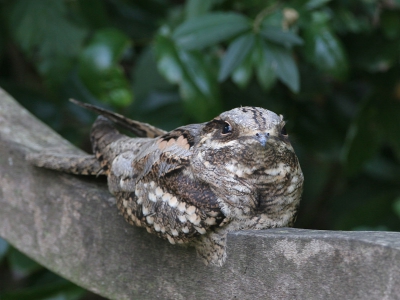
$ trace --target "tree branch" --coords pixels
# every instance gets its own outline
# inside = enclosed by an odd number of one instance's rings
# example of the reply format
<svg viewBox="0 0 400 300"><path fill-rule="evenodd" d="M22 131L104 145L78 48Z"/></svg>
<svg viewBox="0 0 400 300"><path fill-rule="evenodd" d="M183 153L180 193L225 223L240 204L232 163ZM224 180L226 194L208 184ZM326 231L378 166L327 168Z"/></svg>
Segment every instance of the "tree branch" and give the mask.
<svg viewBox="0 0 400 300"><path fill-rule="evenodd" d="M0 235L21 251L48 268L75 283L103 296L113 299L293 299L367 299L396 298L400 293L400 234L384 232L338 232L291 229L286 228L260 231L245 231L229 234L228 239L228 259L223 267L206 267L196 256L194 249L175 246L125 222L119 215L105 184L92 178L73 176L30 166L24 159L26 153L50 148L69 153L80 152L31 115L0 89Z"/></svg>

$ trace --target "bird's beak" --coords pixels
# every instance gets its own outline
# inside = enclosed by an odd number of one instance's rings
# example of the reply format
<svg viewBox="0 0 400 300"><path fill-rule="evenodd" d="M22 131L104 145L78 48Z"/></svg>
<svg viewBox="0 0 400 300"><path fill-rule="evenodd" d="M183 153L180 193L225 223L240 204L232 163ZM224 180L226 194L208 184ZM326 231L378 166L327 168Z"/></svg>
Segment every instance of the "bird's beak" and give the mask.
<svg viewBox="0 0 400 300"><path fill-rule="evenodd" d="M266 144L269 138L269 133L256 133L255 138L258 142L259 141L262 146L265 147Z"/></svg>

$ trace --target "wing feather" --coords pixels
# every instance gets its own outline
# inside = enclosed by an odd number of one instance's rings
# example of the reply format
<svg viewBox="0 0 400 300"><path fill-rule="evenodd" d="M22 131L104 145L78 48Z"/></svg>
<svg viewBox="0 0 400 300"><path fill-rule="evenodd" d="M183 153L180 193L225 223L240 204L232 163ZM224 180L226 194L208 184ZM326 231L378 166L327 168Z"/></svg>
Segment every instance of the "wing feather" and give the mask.
<svg viewBox="0 0 400 300"><path fill-rule="evenodd" d="M150 232L167 239L172 243L183 243L190 242L194 237L204 234L221 223L225 217L220 209L217 197L212 190L209 185L199 180L191 173L190 160L194 143L201 129L201 125L191 125L181 127L145 144L132 162L133 172L132 176L128 179L129 183L116 179L115 184L120 184L119 206L122 210L127 221L146 228Z"/></svg>

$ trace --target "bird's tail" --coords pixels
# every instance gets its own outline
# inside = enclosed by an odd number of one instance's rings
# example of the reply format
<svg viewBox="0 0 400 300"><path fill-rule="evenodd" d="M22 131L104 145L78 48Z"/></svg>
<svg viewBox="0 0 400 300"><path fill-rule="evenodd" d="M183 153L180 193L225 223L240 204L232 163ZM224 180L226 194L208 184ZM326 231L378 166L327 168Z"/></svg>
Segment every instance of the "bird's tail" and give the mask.
<svg viewBox="0 0 400 300"><path fill-rule="evenodd" d="M83 107L107 118L111 121L123 127L128 130L134 134L138 137L147 137L152 138L163 135L167 132L149 124L137 121L127 118L121 115L99 107L89 104L80 102L74 99L70 99L71 102L79 106Z"/></svg>

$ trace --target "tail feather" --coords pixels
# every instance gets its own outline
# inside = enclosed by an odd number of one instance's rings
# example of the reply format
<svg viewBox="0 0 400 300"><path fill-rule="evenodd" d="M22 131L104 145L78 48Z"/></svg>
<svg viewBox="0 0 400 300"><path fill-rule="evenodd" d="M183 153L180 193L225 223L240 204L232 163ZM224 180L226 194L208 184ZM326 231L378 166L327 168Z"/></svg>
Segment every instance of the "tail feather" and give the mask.
<svg viewBox="0 0 400 300"><path fill-rule="evenodd" d="M74 99L70 99L71 102L77 105L85 108L106 117L113 122L125 128L130 131L138 137L147 137L152 138L163 135L167 132L163 130L146 123L141 122L129 119L121 115L99 107L89 104L80 102Z"/></svg>
<svg viewBox="0 0 400 300"><path fill-rule="evenodd" d="M103 169L98 161L94 155L72 155L49 153L31 153L27 155L26 159L33 164L37 166L64 172L79 175L106 175L106 173L103 173Z"/></svg>

